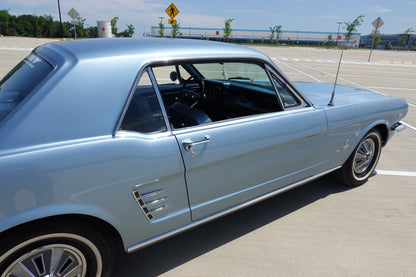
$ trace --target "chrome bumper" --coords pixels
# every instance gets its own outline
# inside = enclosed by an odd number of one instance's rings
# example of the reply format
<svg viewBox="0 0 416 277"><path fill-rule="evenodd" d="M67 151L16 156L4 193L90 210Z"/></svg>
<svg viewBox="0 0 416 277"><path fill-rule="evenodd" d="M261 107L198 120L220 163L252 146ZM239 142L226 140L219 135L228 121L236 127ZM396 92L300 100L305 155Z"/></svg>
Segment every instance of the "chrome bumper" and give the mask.
<svg viewBox="0 0 416 277"><path fill-rule="evenodd" d="M397 133L405 129L406 127L405 125L400 122L399 122L395 124L391 127L391 129L392 131L396 133Z"/></svg>

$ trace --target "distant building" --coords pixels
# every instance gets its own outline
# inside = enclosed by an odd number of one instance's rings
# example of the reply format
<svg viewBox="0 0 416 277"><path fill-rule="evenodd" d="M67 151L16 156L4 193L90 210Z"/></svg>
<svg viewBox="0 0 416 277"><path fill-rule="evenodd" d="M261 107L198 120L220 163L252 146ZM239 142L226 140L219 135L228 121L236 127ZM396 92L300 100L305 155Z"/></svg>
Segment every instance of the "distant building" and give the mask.
<svg viewBox="0 0 416 277"><path fill-rule="evenodd" d="M343 46L347 43L345 39L345 33L329 32L317 32L295 31L282 31L279 38L279 44L304 45L323 45L329 43L336 46L337 40L337 36L339 35L338 45ZM271 43L269 38L271 34L270 30L233 29L231 36L229 37L229 41L241 43ZM180 34L178 38L198 39L215 40L221 41L224 40L223 35L223 28L200 28L180 27ZM348 47L358 47L361 35L355 32L348 42ZM151 33L146 35L152 37L160 37L159 30L161 29L157 26L151 26ZM168 26L165 26L164 37L171 37L172 27ZM332 36L332 41L328 42L329 36Z"/></svg>
<svg viewBox="0 0 416 277"><path fill-rule="evenodd" d="M374 48L379 49L387 49L408 50L416 50L416 34L380 34L381 38L381 42ZM360 47L371 48L372 41L375 36L374 34L367 35L361 36Z"/></svg>

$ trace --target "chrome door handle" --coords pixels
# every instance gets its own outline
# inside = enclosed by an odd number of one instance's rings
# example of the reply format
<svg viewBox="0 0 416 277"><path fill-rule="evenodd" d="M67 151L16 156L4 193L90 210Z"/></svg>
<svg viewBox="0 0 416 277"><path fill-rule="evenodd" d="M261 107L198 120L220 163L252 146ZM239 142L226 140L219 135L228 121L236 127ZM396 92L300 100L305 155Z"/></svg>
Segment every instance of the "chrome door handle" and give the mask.
<svg viewBox="0 0 416 277"><path fill-rule="evenodd" d="M186 140L182 141L182 144L183 146L186 151L191 151L193 147L193 146L202 144L210 142L210 137L211 136L205 135L204 139L199 141Z"/></svg>

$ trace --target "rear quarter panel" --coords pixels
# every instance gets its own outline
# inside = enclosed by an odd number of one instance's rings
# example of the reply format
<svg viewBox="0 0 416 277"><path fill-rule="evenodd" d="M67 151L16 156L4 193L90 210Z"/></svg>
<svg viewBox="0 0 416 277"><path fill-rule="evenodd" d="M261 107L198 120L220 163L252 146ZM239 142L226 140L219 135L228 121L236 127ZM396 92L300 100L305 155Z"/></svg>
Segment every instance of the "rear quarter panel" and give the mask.
<svg viewBox="0 0 416 277"><path fill-rule="evenodd" d="M184 170L176 140L171 136L145 139L135 135L126 134L122 136L108 136L93 138L87 141L80 140L68 141L66 145L44 145L43 149L38 148L22 153L4 155L0 157L0 232L30 221L57 215L75 214L92 216L108 222L120 233L126 248L139 242L189 223L190 216L184 178ZM161 219L149 223L132 195L134 189L145 187L146 190L153 190L152 185L164 189L172 207Z"/></svg>

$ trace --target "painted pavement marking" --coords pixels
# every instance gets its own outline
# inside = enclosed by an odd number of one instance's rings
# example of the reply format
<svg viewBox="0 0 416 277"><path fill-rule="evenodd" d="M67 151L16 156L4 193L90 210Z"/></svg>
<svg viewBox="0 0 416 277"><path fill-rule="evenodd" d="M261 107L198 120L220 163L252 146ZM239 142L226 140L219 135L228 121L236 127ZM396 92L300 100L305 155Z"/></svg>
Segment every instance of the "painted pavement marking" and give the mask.
<svg viewBox="0 0 416 277"><path fill-rule="evenodd" d="M411 177L416 177L416 172L399 171L383 170L376 170L376 173L380 175L400 176Z"/></svg>

